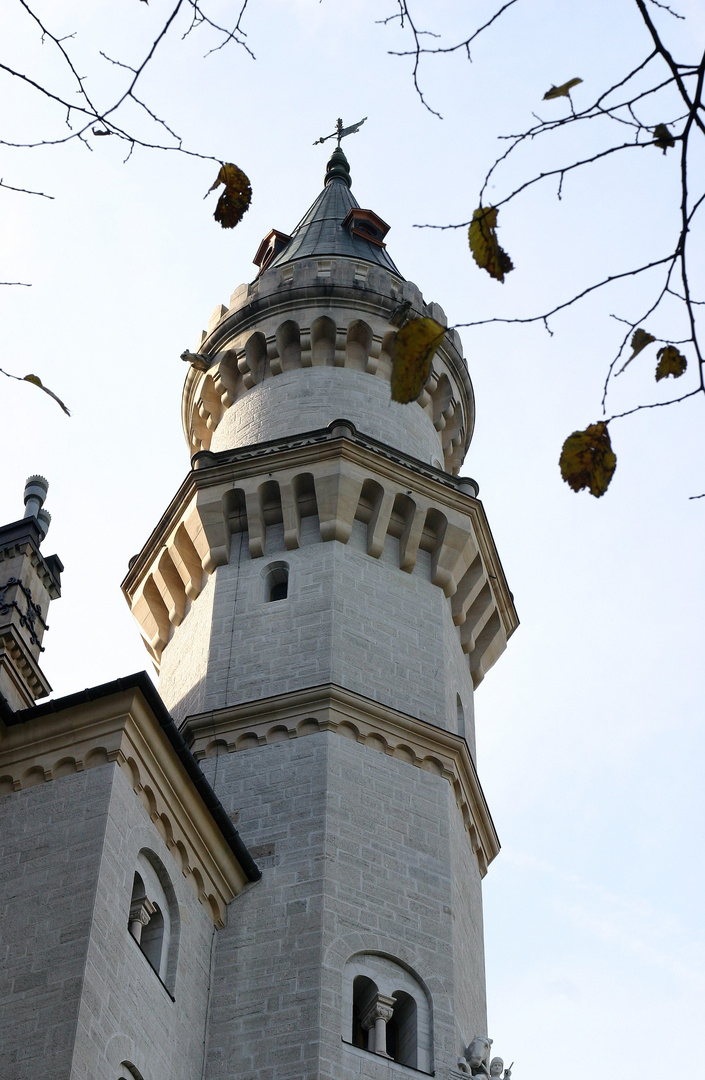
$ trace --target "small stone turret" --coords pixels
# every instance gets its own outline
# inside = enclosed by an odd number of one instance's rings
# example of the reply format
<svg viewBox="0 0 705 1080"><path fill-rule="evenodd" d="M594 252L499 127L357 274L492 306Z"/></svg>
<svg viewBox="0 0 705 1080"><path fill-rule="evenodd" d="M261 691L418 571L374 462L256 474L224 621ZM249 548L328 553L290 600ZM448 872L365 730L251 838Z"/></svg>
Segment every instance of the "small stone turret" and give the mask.
<svg viewBox="0 0 705 1080"><path fill-rule="evenodd" d="M0 693L14 711L34 704L35 699L46 696L52 690L38 663L42 648L42 639L47 626L46 618L50 601L60 596L60 575L64 567L57 555L45 556L39 550L48 530L51 516L43 507L49 485L42 476L28 477L24 491L25 513L23 518L0 527Z"/></svg>

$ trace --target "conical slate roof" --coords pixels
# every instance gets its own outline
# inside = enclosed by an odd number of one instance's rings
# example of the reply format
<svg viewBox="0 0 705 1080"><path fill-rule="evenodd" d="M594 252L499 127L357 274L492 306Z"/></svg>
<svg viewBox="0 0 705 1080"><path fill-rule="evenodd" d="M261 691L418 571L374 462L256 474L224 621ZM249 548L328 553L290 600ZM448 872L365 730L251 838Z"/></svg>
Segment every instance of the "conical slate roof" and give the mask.
<svg viewBox="0 0 705 1080"><path fill-rule="evenodd" d="M292 233L291 239L284 249L270 262L267 268L278 267L298 259L314 256L345 257L378 264L397 276L402 276L383 246L367 239L342 224L352 208L359 209L359 204L352 194L349 165L343 152L338 146L328 163L324 188Z"/></svg>

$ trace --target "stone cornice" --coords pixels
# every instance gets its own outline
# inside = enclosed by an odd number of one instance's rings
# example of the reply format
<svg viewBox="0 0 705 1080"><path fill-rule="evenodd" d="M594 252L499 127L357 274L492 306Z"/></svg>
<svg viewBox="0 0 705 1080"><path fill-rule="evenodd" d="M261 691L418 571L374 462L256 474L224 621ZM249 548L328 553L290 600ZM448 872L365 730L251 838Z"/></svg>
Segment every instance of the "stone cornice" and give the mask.
<svg viewBox="0 0 705 1080"><path fill-rule="evenodd" d="M321 541L349 539L354 518L360 514L359 498L365 479L371 479L383 496L372 521L368 521L368 555L379 559L387 531L400 536L400 568L412 572L420 545L433 553L431 579L452 601L452 611L476 686L500 654L519 622L481 502L467 492L477 490L472 481L459 480L357 433L353 425L342 419L325 428L299 437L215 454L201 454L141 553L133 561L121 587L141 627L148 649L158 665L172 628L184 618L187 598L195 599L203 588L203 571L209 574L229 560L231 528L226 504L234 489L244 490L247 501L247 527L250 556L255 559L263 554L266 527L257 492L265 479L274 477L281 490L286 548L299 547L300 511L296 501L296 476L312 476L315 488ZM396 498L405 500L407 519L402 525L392 517ZM436 514L436 536L424 539L428 514Z"/></svg>
<svg viewBox="0 0 705 1080"><path fill-rule="evenodd" d="M233 337L257 328L264 317L296 317L296 313L310 311L313 305L320 308L349 307L358 315L381 316L387 323L398 304L398 299L381 293L332 284L324 286L305 287L259 297L255 294L251 302L238 310L227 310L209 334L202 340L201 351L205 356L214 356L228 346ZM463 359L459 335L450 329L437 351L457 374L458 380L472 399L472 392L466 365ZM411 318L437 314L437 305L427 307L415 286L405 283L415 291L411 296L414 306L410 311Z"/></svg>
<svg viewBox="0 0 705 1080"><path fill-rule="evenodd" d="M188 717L182 726L182 732L198 760L218 752L235 752L324 731L333 732L442 777L450 783L482 875L499 851L499 841L467 743L457 735L333 684L319 686L236 705Z"/></svg>
<svg viewBox="0 0 705 1080"><path fill-rule="evenodd" d="M337 306L348 307L368 315L391 316L396 304L392 296L368 288L363 290L339 284L324 282L314 285L286 288L281 291L260 294L260 290L254 292L250 301L239 309L227 310L203 340L202 347L207 353L216 353L235 334L257 327L264 316L291 316L294 312L310 309L312 305L323 307ZM414 298L420 309L425 308L419 295ZM425 314L424 310L415 314Z"/></svg>
<svg viewBox="0 0 705 1080"><path fill-rule="evenodd" d="M443 489L439 501L465 512L470 504L477 509L489 538L491 534L481 501L467 493L476 486L474 481L456 477L359 433L350 421L341 420L321 429L288 439L248 445L238 449L214 453L202 451L193 456L193 469L187 475L139 554L133 559L121 586L124 593L128 591L142 569L164 545L164 538L181 518L183 508L198 489L213 487L253 476L267 476L280 466L289 469L305 468L324 457L337 454L359 464L369 465L369 451L375 454L375 471L404 483L413 482L415 488L431 498L439 497L439 488ZM396 466L409 471L410 475L400 474Z"/></svg>
<svg viewBox="0 0 705 1080"><path fill-rule="evenodd" d="M139 688L128 688L114 694L68 706L55 712L41 712L20 723L0 729L0 792L7 794L89 768L114 762L122 769L181 870L217 928L224 925L226 906L242 889L249 879L196 789Z"/></svg>
<svg viewBox="0 0 705 1080"><path fill-rule="evenodd" d="M368 375L389 380L391 372L391 351L398 328L389 321L401 301L408 303L410 316L430 316L446 327L446 316L438 304L425 304L418 288L409 281L393 281L391 273L378 267L363 267L364 281L358 281L356 260L310 258L270 270L252 284L242 286L232 295L230 308L219 304L197 346L200 362L188 370L182 398L182 420L187 442L192 450L207 449L225 411L253 387L282 372L282 348L294 330L298 360L287 359L287 363L307 368L319 362L312 352L312 335L325 314L334 355L333 366L359 368L361 347L365 353L363 369ZM475 419L474 393L458 333L450 327L437 350L428 380L415 403L426 412L438 431L447 469L457 472L471 440ZM366 329L364 336L354 335L355 345L349 349L348 331L363 324Z"/></svg>

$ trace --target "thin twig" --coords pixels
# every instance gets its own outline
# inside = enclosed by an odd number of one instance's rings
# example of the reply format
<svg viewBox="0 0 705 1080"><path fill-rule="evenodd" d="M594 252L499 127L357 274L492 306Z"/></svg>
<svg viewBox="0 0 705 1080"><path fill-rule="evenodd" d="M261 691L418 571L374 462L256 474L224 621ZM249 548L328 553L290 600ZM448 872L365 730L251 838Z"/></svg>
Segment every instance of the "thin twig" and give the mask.
<svg viewBox="0 0 705 1080"><path fill-rule="evenodd" d="M4 188L4 189L26 194L42 197L50 200L54 200L54 196L45 193L40 191L18 187L12 185L6 184L2 178L0 178L0 187Z"/></svg>

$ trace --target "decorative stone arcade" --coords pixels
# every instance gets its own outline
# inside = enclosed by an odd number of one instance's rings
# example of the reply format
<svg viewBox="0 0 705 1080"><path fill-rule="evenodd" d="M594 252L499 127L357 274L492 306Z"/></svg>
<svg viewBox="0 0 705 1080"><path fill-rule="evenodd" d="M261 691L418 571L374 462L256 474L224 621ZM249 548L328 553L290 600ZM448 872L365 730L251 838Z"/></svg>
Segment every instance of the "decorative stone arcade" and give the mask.
<svg viewBox="0 0 705 1080"><path fill-rule="evenodd" d="M217 308L188 361L182 420L193 466L122 584L160 678L159 691L262 870L263 881L240 896L217 940L206 1075L211 1080L238 1075L281 1080L353 1080L419 1071L447 1077L472 1037L486 1032L480 881L499 846L475 767L473 692L505 647L518 621L475 482L457 476L474 430L473 393L458 334L448 330L418 401L405 407L390 401L391 358L400 310L447 321L396 268L385 247L386 223L354 200L346 157L338 146L328 165L324 189L292 234L271 230L257 252L258 277Z"/></svg>

